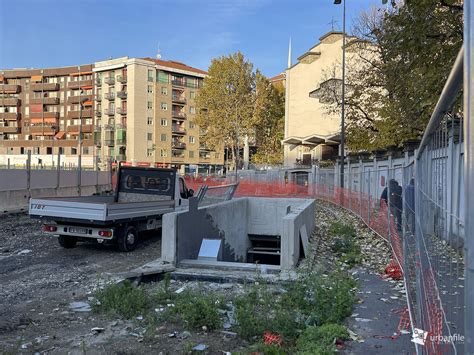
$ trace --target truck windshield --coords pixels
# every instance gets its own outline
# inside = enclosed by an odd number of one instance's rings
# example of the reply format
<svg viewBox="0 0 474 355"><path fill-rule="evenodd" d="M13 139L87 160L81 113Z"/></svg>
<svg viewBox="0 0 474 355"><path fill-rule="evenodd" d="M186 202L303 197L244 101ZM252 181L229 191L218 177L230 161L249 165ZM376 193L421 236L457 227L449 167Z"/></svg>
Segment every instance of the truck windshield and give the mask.
<svg viewBox="0 0 474 355"><path fill-rule="evenodd" d="M120 172L119 193L147 194L158 195L163 195L173 197L174 193L174 183L175 174L173 171L165 170L145 170L129 168L123 168Z"/></svg>

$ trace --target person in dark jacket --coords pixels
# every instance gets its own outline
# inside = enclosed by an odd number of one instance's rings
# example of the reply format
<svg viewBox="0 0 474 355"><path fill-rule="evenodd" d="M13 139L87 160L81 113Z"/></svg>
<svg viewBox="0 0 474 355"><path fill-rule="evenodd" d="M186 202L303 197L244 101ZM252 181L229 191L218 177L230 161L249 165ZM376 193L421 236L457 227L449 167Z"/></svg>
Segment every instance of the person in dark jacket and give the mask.
<svg viewBox="0 0 474 355"><path fill-rule="evenodd" d="M387 206L389 204L390 211L392 215L396 218L397 228L399 231L401 230L402 222L402 188L395 179L390 179L387 187L383 191L380 199L382 206L383 201ZM390 198L387 197L390 196Z"/></svg>

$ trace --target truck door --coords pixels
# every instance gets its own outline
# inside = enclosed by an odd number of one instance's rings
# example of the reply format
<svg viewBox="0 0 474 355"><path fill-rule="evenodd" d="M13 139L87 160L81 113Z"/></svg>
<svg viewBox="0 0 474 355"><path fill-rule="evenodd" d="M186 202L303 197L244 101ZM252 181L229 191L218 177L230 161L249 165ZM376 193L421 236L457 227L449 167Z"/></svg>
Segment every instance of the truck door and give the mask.
<svg viewBox="0 0 474 355"><path fill-rule="evenodd" d="M178 206L188 206L189 204L188 199L194 195L194 191L192 189L188 189L184 180L182 177L179 177L178 185L179 187Z"/></svg>

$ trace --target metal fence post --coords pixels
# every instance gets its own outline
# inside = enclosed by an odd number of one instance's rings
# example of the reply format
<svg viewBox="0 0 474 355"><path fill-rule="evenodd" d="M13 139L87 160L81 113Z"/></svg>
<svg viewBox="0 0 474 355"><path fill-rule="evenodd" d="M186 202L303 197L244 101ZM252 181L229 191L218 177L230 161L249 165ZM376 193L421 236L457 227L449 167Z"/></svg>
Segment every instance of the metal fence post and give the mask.
<svg viewBox="0 0 474 355"><path fill-rule="evenodd" d="M368 225L370 225L371 213L371 177L371 171L369 167L368 174L368 210Z"/></svg>
<svg viewBox="0 0 474 355"><path fill-rule="evenodd" d="M57 171L57 175L56 188L59 189L60 187L60 170L61 172L60 165L60 153L58 153L57 164L57 168L56 166Z"/></svg>
<svg viewBox="0 0 474 355"><path fill-rule="evenodd" d="M465 207L465 258L466 262L465 273L465 334L466 338L465 345L465 354L474 354L474 244L474 78L474 3L471 1L464 1L464 44L465 48L464 57L464 130L465 134L464 145L464 149L465 155L464 159Z"/></svg>
<svg viewBox="0 0 474 355"><path fill-rule="evenodd" d="M27 173L27 183L28 197L30 197L31 193L31 155L31 151L28 151L26 167Z"/></svg>

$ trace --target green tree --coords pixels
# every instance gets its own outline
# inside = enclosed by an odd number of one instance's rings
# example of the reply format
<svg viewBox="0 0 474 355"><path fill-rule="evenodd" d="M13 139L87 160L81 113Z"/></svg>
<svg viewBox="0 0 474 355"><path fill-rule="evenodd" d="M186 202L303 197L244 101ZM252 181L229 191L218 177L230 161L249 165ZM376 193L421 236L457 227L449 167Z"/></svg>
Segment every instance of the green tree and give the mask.
<svg viewBox="0 0 474 355"><path fill-rule="evenodd" d="M283 159L283 149L280 141L284 138L285 95L283 85L275 86L264 76L257 70L256 77L255 106L253 115L253 119L255 126L255 138L257 146L257 151L252 158L253 162L259 164L280 164Z"/></svg>
<svg viewBox="0 0 474 355"><path fill-rule="evenodd" d="M462 43L463 26L462 15L462 2L458 0L407 0L388 11L374 9L361 15L354 27L354 33L357 38L349 38L347 49L349 55L346 63L347 73L346 79L347 91L345 102L346 108L346 124L348 147L353 150L358 150L383 148L392 145L401 145L405 140L417 138L421 136L435 106ZM341 96L339 85L322 85L327 101L327 111L333 114L340 114ZM337 77L336 73L328 73L326 78Z"/></svg>
<svg viewBox="0 0 474 355"><path fill-rule="evenodd" d="M215 149L224 146L231 150L235 167L238 167L238 150L245 135L251 134L253 126L254 90L255 76L252 63L245 59L241 51L227 56L223 56L212 60L207 76L204 80L204 84L196 98L197 113L196 121L203 133L201 138L210 148Z"/></svg>

